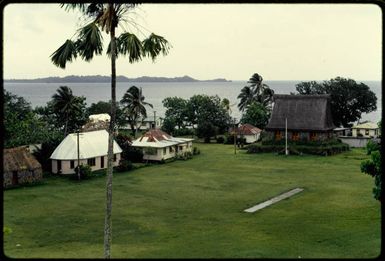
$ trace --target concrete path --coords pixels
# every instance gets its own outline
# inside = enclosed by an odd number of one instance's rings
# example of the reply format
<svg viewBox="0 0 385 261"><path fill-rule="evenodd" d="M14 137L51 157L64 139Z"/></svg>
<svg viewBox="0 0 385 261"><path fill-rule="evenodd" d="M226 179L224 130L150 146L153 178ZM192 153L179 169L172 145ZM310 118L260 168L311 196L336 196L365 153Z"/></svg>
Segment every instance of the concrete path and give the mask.
<svg viewBox="0 0 385 261"><path fill-rule="evenodd" d="M275 203L280 201L284 199L292 196L304 190L301 188L295 188L295 189L279 195L271 199L256 205L250 208L244 210L245 212L252 213L264 208Z"/></svg>

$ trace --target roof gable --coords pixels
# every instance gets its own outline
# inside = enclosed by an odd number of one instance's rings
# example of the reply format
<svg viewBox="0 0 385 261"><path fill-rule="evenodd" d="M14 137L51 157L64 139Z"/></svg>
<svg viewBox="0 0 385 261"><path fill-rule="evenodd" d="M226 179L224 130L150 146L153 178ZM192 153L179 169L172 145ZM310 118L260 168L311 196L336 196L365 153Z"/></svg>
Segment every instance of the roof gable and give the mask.
<svg viewBox="0 0 385 261"><path fill-rule="evenodd" d="M266 126L266 130L281 129L285 129L285 119L287 119L287 128L294 130L307 130L322 131L331 130L336 127L333 124L330 106L329 95L274 95L274 107L268 125Z"/></svg>
<svg viewBox="0 0 385 261"><path fill-rule="evenodd" d="M180 144L186 143L193 140L194 139L184 138L179 138L173 137L159 129L151 129L140 137L132 142L132 146L137 147L149 147L162 148L175 145Z"/></svg>

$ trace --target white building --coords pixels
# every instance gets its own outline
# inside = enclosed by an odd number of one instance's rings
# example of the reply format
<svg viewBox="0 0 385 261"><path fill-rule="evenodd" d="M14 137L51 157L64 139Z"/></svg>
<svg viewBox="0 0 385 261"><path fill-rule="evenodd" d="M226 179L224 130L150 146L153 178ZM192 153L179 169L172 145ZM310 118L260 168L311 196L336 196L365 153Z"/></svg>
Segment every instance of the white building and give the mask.
<svg viewBox="0 0 385 261"><path fill-rule="evenodd" d="M262 130L257 127L254 126L246 123L247 124L244 124L235 129L238 138L244 137L246 141L246 143L253 143L259 140L260 138L260 134ZM232 127L230 130L230 134L233 135L234 135L234 131Z"/></svg>
<svg viewBox="0 0 385 261"><path fill-rule="evenodd" d="M108 137L108 132L105 130L96 130L98 131L83 132L79 133L79 151L80 165L89 165L93 171L107 168ZM52 161L52 173L63 174L74 174L78 163L77 158L78 160L78 137L77 133L72 133L67 135L65 139L59 144L50 157ZM114 161L113 165L115 166L119 165L122 150L115 140L113 144Z"/></svg>
<svg viewBox="0 0 385 261"><path fill-rule="evenodd" d="M377 138L379 135L379 128L377 124L371 122L368 122L360 124L352 127L352 136L355 137L366 137Z"/></svg>
<svg viewBox="0 0 385 261"><path fill-rule="evenodd" d="M132 146L142 148L143 152L143 160L150 160L159 161L169 159L186 152L192 152L192 143L193 139L187 138L179 138L173 137L164 132L159 129L151 129L140 137L132 142Z"/></svg>

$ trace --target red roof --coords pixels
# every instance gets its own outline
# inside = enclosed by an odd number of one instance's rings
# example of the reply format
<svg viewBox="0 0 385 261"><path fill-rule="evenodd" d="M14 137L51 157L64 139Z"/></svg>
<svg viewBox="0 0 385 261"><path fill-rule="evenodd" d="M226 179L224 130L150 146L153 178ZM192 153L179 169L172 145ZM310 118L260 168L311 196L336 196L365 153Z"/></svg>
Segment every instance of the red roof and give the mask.
<svg viewBox="0 0 385 261"><path fill-rule="evenodd" d="M262 131L262 130L257 127L254 126L250 124L245 123L247 124L240 125L237 129L236 127L236 132L240 134L247 135L253 135L257 134ZM233 132L233 129L230 129L230 132Z"/></svg>
<svg viewBox="0 0 385 261"><path fill-rule="evenodd" d="M143 138L146 137L148 138L147 142L156 142L156 140L159 141L169 139L172 137L168 134L159 129L152 129L150 130L144 134L142 136L140 139L141 142Z"/></svg>

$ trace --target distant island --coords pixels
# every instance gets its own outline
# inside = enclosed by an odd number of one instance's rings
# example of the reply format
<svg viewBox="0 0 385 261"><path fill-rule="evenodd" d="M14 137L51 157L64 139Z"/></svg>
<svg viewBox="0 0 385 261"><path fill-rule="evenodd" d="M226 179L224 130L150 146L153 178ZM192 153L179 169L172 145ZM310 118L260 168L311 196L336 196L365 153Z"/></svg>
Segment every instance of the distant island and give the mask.
<svg viewBox="0 0 385 261"><path fill-rule="evenodd" d="M59 77L51 77L32 79L12 79L4 80L4 82L25 83L106 83L111 81L111 77L109 76L93 75L95 76L81 76L69 75L71 76ZM169 77L155 77L145 76L134 78L129 78L121 75L116 77L117 82L231 82L231 80L227 80L223 78L219 78L210 80L198 80L188 76L168 78Z"/></svg>

